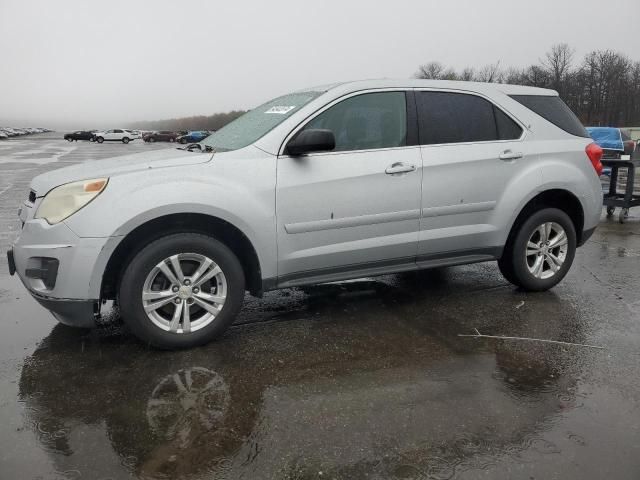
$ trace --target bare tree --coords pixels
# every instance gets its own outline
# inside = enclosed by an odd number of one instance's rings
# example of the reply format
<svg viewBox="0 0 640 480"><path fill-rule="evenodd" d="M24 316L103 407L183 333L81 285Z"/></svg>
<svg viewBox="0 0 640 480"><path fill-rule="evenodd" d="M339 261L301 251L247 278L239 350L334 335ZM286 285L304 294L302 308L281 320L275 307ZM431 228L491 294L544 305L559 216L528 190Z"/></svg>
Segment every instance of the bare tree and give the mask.
<svg viewBox="0 0 640 480"><path fill-rule="evenodd" d="M554 44L538 63L524 68L509 68L502 70L499 62L482 67L478 70L468 67L459 72L436 61L430 62L420 66L415 78L472 80L484 82L498 82L525 85L555 89L574 112L587 125L640 126L640 62L631 60L623 54L610 50L599 50L588 53L581 62L574 62L575 52L567 43Z"/></svg>
<svg viewBox="0 0 640 480"><path fill-rule="evenodd" d="M426 64L419 66L418 72L416 72L415 77L421 79L441 79L444 69L443 65L437 61L433 61Z"/></svg>
<svg viewBox="0 0 640 480"><path fill-rule="evenodd" d="M481 68L478 72L475 79L480 82L496 83L500 83L502 79L502 74L500 70L500 61L493 64L489 64Z"/></svg>
<svg viewBox="0 0 640 480"><path fill-rule="evenodd" d="M552 46L550 50L546 54L545 59L541 61L542 66L545 70L549 78L551 88L555 89L562 97L566 92L566 88L569 81L573 59L574 51L567 43L560 43Z"/></svg>
<svg viewBox="0 0 640 480"><path fill-rule="evenodd" d="M466 67L468 68L463 69L460 75L459 74L459 79L465 81L473 81L475 78L475 70L472 68Z"/></svg>

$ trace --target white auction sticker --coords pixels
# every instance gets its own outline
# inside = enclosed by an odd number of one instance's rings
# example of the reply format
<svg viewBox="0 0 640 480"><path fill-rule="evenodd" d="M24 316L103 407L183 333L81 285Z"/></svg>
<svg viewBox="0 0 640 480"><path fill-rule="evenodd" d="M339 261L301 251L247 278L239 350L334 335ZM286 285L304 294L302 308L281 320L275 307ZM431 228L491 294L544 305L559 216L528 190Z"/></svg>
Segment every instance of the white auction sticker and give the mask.
<svg viewBox="0 0 640 480"><path fill-rule="evenodd" d="M268 110L264 113L271 114L285 114L289 112L295 108L295 106L273 106Z"/></svg>

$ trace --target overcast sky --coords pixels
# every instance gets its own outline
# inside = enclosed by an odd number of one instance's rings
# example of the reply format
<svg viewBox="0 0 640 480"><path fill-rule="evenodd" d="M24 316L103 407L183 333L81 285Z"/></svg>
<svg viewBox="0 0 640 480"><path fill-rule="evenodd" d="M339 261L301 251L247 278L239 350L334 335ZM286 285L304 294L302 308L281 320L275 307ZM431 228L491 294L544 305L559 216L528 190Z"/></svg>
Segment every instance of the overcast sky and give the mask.
<svg viewBox="0 0 640 480"><path fill-rule="evenodd" d="M594 49L612 48L640 60L640 0L538 0L525 2L513 0L410 0L286 0L180 1L0 0L0 125L39 126L110 127L136 120L150 120L249 108L278 95L309 86L351 79L412 77L419 64L434 60L459 68L501 62L501 66L524 66L537 61L552 44L565 41L576 49L577 58Z"/></svg>

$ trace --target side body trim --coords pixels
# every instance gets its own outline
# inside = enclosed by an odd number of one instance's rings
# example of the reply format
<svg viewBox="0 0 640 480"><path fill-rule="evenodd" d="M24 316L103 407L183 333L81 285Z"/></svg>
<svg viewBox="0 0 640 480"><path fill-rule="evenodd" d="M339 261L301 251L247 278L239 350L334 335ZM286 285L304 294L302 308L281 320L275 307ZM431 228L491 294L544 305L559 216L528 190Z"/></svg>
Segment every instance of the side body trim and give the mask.
<svg viewBox="0 0 640 480"><path fill-rule="evenodd" d="M495 208L496 204L496 201L486 201L488 202L468 203L425 208L422 211L422 217L433 217L451 215L489 211Z"/></svg>
<svg viewBox="0 0 640 480"><path fill-rule="evenodd" d="M291 273L275 279L271 278L263 279L263 290L266 291L297 286L317 284L363 277L376 276L422 269L466 264L496 260L502 255L503 247L489 247L491 248L473 249L447 252L430 255L422 255L417 258L413 257L405 257L381 261L360 263L321 269Z"/></svg>
<svg viewBox="0 0 640 480"><path fill-rule="evenodd" d="M385 223L409 220L418 219L420 215L420 209L414 209L405 211L366 215L304 222L285 224L285 231L290 234L295 234L313 232L325 230L336 229Z"/></svg>

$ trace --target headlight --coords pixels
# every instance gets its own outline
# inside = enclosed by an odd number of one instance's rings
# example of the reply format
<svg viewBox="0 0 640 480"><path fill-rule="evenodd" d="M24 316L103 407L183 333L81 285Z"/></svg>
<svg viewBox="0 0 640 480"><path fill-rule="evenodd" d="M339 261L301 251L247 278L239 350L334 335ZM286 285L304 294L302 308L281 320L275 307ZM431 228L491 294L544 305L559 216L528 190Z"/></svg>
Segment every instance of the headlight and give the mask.
<svg viewBox="0 0 640 480"><path fill-rule="evenodd" d="M85 206L103 191L107 184L109 178L98 178L65 184L57 187L49 191L45 196L38 208L35 218L43 218L50 224L56 224L67 218Z"/></svg>

